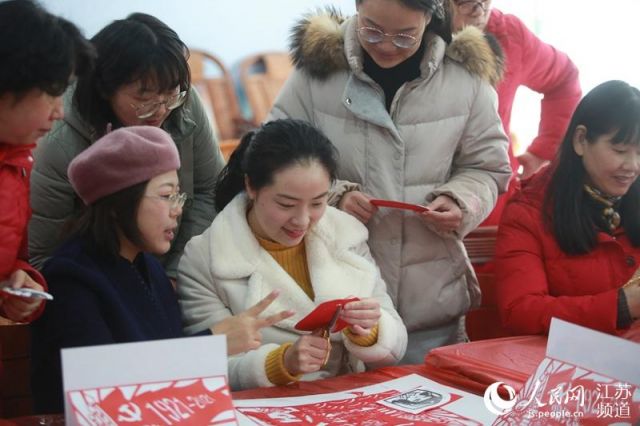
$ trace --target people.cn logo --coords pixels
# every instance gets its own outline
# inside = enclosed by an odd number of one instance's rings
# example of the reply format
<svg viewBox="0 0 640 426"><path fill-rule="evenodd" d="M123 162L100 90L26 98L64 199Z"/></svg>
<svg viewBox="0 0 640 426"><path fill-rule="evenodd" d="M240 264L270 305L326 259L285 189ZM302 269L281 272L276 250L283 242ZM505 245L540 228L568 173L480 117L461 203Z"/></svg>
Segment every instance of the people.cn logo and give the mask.
<svg viewBox="0 0 640 426"><path fill-rule="evenodd" d="M484 394L484 403L487 409L492 413L499 416L509 413L516 404L516 395L514 390L511 386L507 385L502 382L496 382L487 387ZM507 392L509 396L508 400L503 399L500 395L498 391L501 385Z"/></svg>

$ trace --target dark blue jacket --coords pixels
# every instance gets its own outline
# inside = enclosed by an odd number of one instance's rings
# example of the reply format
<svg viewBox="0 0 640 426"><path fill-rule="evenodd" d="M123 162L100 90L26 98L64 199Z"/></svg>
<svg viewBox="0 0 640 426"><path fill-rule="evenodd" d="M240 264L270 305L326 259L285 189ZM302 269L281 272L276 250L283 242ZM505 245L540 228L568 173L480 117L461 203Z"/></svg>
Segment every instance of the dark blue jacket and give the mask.
<svg viewBox="0 0 640 426"><path fill-rule="evenodd" d="M63 411L63 405L60 349L62 348L174 338L183 336L180 311L174 291L160 263L150 254L140 253L132 263L121 257L111 257L100 255L86 240L75 238L64 244L45 265L42 271L47 281L54 300L47 303L43 316L32 325L32 387L35 411L39 413L59 413Z"/></svg>

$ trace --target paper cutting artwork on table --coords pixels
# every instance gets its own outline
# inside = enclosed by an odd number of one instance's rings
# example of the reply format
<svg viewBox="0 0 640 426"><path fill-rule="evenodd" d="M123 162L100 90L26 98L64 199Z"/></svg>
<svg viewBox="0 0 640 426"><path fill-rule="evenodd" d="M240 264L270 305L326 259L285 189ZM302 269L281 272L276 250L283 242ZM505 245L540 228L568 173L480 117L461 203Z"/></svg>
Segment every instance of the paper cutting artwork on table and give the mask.
<svg viewBox="0 0 640 426"><path fill-rule="evenodd" d="M589 424L594 426L616 424L634 424L631 420L640 418L640 391L637 386L604 376L562 361L545 359L540 366L537 374L527 382L517 397L517 402L510 412L495 421L494 425L522 425L535 420L542 421L547 425L558 425Z"/></svg>
<svg viewBox="0 0 640 426"><path fill-rule="evenodd" d="M484 394L488 410L500 411L501 416L496 419L493 426L530 425L541 425L550 426L569 425L616 426L640 424L640 370L637 363L640 358L640 345L635 343L553 318L551 325L546 356L518 394L506 401L490 389Z"/></svg>
<svg viewBox="0 0 640 426"><path fill-rule="evenodd" d="M221 426L236 425L237 423L226 378L221 376L190 380L182 380L101 388L67 392L77 424L90 426L131 425L213 425Z"/></svg>
<svg viewBox="0 0 640 426"><path fill-rule="evenodd" d="M485 408L481 398L474 395L438 384L418 375L410 375L401 378L349 391L305 397L234 401L238 412L260 425L321 425L366 426L429 425L436 424L478 426L489 423L495 419ZM418 389L431 391L434 398L437 394L441 397L439 405L434 404L431 409L423 405L423 411L418 413L407 412L407 408L390 404L381 405L380 401L390 401L402 395L410 395ZM427 395L422 392L414 395L425 401Z"/></svg>

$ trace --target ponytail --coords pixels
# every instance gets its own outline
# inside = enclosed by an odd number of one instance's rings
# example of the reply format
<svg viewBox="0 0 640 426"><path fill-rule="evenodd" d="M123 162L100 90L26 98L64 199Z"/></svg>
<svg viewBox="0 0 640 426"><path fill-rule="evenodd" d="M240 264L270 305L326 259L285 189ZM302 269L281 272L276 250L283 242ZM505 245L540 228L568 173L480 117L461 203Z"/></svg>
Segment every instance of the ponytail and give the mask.
<svg viewBox="0 0 640 426"><path fill-rule="evenodd" d="M238 146L231 155L228 162L219 175L217 179L214 191L214 197L215 207L218 212L222 211L227 204L239 193L244 189L244 178L245 174L243 160L246 152L256 132L257 131L248 131L242 138Z"/></svg>
<svg viewBox="0 0 640 426"><path fill-rule="evenodd" d="M245 189L245 179L253 190L259 190L272 183L275 175L279 171L294 164L316 161L324 167L332 182L335 178L337 169L337 152L325 135L308 123L292 119L282 119L269 122L263 125L258 129L245 135L218 177L215 188L214 200L217 211L221 212L234 197Z"/></svg>

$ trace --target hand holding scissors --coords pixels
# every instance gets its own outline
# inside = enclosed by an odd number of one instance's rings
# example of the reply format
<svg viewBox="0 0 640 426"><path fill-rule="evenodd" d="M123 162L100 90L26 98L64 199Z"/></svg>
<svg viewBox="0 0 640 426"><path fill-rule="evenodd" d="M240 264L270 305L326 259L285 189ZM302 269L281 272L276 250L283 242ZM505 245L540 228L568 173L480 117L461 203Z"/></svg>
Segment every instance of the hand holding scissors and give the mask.
<svg viewBox="0 0 640 426"><path fill-rule="evenodd" d="M286 351L284 355L284 366L291 375L295 375L309 373L320 370L328 361L331 351L330 334L332 329L334 328L342 310L342 306L340 304L336 309L329 322L324 326L313 331L312 334L303 335L290 347Z"/></svg>

